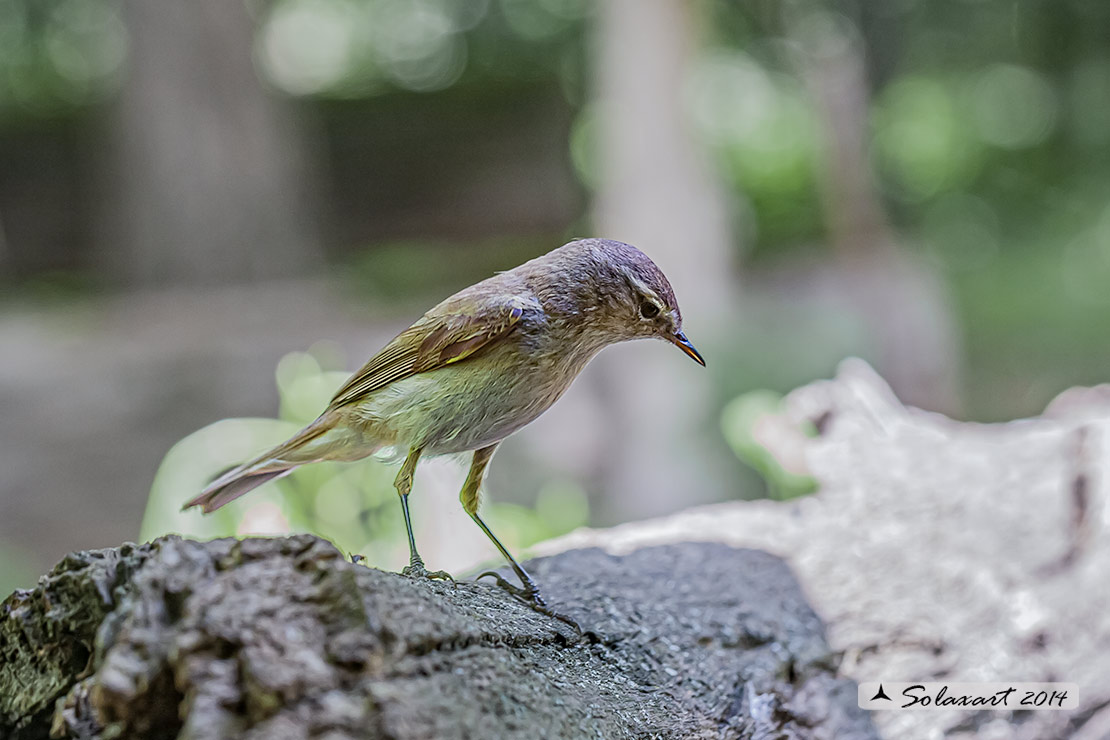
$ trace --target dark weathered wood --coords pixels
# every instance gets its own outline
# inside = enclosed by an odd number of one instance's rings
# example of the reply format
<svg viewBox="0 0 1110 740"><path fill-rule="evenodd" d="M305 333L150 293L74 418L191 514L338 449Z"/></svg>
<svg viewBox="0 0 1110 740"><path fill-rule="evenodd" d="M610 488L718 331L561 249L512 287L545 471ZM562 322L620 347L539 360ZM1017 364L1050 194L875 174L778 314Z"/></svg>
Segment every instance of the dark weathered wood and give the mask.
<svg viewBox="0 0 1110 740"><path fill-rule="evenodd" d="M838 677L819 622L782 561L763 552L702 543L652 547L618 558L596 550L571 551L530 564L550 601L585 627L586 638L484 584L419 581L346 562L330 544L307 535L280 539L221 540L203 543L176 538L69 556L33 590L14 593L0 609L0 737L13 738L72 738L597 738L698 737L875 738L868 716L855 708L855 685Z"/></svg>

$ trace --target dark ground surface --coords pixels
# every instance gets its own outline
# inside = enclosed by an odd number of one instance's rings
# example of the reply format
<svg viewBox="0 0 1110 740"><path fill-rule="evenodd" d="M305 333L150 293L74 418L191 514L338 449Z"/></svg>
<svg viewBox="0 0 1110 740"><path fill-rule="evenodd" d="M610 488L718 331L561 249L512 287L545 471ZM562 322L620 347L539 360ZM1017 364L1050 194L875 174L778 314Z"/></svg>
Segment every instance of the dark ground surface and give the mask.
<svg viewBox="0 0 1110 740"><path fill-rule="evenodd" d="M418 581L346 562L330 544L310 536L279 539L221 540L206 543L170 538L147 545L71 554L32 591L16 592L0 606L0 737L16 740L54 736L69 738L595 738L877 738L867 714L855 708L855 683L839 678L821 626L783 561L765 553L713 544L684 544L646 548L618 558L596 549L568 552L530 564L551 603L583 625L587 637L516 602L491 585Z"/></svg>

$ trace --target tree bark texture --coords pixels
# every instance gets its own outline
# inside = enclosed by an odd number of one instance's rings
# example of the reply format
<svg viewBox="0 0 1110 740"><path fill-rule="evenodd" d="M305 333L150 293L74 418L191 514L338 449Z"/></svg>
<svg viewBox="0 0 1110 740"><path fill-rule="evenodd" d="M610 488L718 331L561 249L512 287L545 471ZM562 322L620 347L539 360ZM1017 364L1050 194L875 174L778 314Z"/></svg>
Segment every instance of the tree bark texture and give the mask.
<svg viewBox="0 0 1110 740"><path fill-rule="evenodd" d="M572 551L531 563L551 603L584 626L584 636L512 599L494 585L415 580L349 563L328 543L307 535L279 539L217 540L205 543L169 537L144 545L77 553L66 558L32 590L16 592L0 606L0 738L35 738L436 738L876 738L868 716L856 708L856 684L839 678L820 623L781 560L761 552L705 543L648 548L618 558L596 549Z"/></svg>

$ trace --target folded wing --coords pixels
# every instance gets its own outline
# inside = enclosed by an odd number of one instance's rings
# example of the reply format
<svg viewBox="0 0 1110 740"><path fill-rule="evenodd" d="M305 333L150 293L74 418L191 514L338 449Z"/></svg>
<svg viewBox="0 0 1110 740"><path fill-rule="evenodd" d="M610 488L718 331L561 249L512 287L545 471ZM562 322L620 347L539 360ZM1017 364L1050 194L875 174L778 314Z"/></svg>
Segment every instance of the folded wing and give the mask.
<svg viewBox="0 0 1110 740"><path fill-rule="evenodd" d="M514 331L522 319L526 302L517 296L508 296L500 300L481 300L481 307L475 307L473 299L450 302L438 306L400 334L374 356L340 388L329 405L331 409L357 402L388 384L409 376L439 368L469 358L502 340Z"/></svg>

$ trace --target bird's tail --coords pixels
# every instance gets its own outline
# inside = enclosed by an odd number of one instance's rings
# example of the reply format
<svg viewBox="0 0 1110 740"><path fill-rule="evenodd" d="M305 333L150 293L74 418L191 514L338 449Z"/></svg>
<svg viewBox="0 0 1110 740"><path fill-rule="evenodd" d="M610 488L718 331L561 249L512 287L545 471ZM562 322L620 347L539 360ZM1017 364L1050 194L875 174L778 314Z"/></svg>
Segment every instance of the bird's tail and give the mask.
<svg viewBox="0 0 1110 740"><path fill-rule="evenodd" d="M341 444L349 435L336 427L334 415L325 414L283 443L223 474L213 481L197 496L186 503L182 509L200 506L204 513L209 513L236 499L268 481L276 479L288 474L301 465L341 457L333 454L347 445ZM342 455L342 459L354 459L347 449L348 454Z"/></svg>

